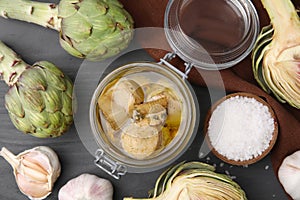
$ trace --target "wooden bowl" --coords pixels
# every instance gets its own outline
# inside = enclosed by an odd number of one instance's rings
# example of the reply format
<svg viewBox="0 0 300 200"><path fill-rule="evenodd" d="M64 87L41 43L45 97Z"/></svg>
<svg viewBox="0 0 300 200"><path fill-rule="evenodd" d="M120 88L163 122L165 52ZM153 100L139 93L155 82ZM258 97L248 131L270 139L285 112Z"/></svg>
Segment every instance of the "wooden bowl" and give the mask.
<svg viewBox="0 0 300 200"><path fill-rule="evenodd" d="M239 92L237 93L229 94L218 101L213 105L207 114L204 125L204 129L205 139L207 143L214 155L223 161L229 164L236 165L249 165L254 163L262 159L263 158L270 152L274 145L276 141L278 134L278 125L276 117L274 112L270 105L261 98L260 97L250 93ZM274 120L274 130L272 138L270 141L268 148L264 151L258 156L248 160L238 161L230 159L221 154L215 149L214 148L211 143L208 134L208 128L210 119L212 114L217 107L219 105L227 99L228 99L236 96L241 96L246 97L253 98L264 105L267 106L269 111L271 115Z"/></svg>

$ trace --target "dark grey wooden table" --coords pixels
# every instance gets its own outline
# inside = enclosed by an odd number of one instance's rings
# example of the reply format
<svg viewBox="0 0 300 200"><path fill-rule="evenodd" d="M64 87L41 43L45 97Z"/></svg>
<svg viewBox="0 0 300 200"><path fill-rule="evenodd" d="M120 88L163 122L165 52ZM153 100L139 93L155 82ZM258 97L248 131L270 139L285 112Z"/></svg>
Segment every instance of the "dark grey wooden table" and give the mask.
<svg viewBox="0 0 300 200"><path fill-rule="evenodd" d="M4 107L4 96L8 88L2 81L0 84L0 147L6 147L16 154L24 150L40 145L45 145L54 149L57 153L60 159L62 167L62 173L55 185L53 192L47 199L52 200L58 199L58 190L70 179L84 173L91 173L110 180L114 187L114 199L119 200L126 196L142 197L146 197L148 190L152 189L156 180L160 174L165 168L152 172L141 174L128 174L124 176L119 180L115 180L95 166L93 163L94 157L87 150L81 141L74 126L66 133L62 136L58 138L48 139L40 139L27 135L21 133L13 126ZM205 162L216 165L217 171L221 173L227 173L235 177L235 181L238 182L245 191L249 200L268 200L273 199L282 200L287 199L274 174L271 164L269 156L257 163L247 167L240 167L227 165L210 154L204 158L198 159L199 149L203 141L202 132L203 123L206 113L211 105L210 99L207 88L193 86L198 99L200 111L200 122L198 131L194 141L188 150L177 160L173 164L184 160L189 161L195 160ZM58 66L69 76L74 80L79 69L83 61L73 57L66 53L59 45L57 32L50 30L28 23L0 18L0 40L4 42L18 53L28 63L32 64L36 61L47 60L54 63ZM0 200L17 200L28 199L18 189L13 176L12 170L8 164L4 159L0 158ZM136 51L128 57L122 57L121 60L114 63L116 65L136 60L152 60L144 51Z"/></svg>

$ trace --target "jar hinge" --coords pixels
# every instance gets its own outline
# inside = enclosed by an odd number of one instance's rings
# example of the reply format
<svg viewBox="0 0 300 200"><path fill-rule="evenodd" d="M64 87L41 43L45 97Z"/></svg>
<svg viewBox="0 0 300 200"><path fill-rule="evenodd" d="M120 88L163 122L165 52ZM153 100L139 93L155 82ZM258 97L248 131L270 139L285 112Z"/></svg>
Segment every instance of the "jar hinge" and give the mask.
<svg viewBox="0 0 300 200"><path fill-rule="evenodd" d="M126 174L127 170L126 166L119 164L105 155L104 151L101 149L97 149L95 156L94 164L101 169L116 179L120 179L121 176Z"/></svg>
<svg viewBox="0 0 300 200"><path fill-rule="evenodd" d="M177 73L184 79L187 79L188 77L188 75L191 70L193 66L193 64L189 63L184 63L185 67L185 72L183 72L178 69L170 63L167 61L169 61L175 58L176 57L176 53L172 52L169 52L171 53L167 53L162 59L161 57L159 64L163 64L168 67L170 68Z"/></svg>

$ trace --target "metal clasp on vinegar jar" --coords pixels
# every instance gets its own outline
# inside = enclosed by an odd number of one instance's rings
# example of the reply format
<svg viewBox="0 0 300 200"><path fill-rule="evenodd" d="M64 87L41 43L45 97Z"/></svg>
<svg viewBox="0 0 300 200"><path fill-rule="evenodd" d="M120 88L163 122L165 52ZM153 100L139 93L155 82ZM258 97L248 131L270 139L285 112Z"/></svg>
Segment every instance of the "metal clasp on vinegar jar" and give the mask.
<svg viewBox="0 0 300 200"><path fill-rule="evenodd" d="M171 60L175 58L176 57L176 53L172 52L168 52L170 53L167 53L164 57L159 60L161 61L157 63L159 64L163 64L171 69L180 75L183 79L187 79L188 77L188 75L193 66L193 64L191 63L186 63L186 62L184 63L185 67L185 72L183 72L178 69L170 63L168 62Z"/></svg>
<svg viewBox="0 0 300 200"><path fill-rule="evenodd" d="M127 173L127 169L126 166L120 164L111 159L107 156L105 154L103 150L102 149L98 149L95 154L95 157L94 164L101 169L116 179L120 179L121 176L126 174Z"/></svg>

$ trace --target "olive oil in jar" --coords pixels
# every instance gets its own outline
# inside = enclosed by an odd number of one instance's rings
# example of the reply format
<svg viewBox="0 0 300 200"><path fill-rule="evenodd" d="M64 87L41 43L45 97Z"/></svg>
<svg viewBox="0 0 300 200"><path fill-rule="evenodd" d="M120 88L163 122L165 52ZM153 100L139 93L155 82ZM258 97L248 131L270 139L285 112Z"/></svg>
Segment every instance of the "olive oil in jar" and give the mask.
<svg viewBox="0 0 300 200"><path fill-rule="evenodd" d="M243 39L245 31L245 23L243 20L243 15L232 2L235 0L188 0L183 3L179 15L179 19L180 27L186 35L192 39L197 42L213 57L213 55L227 51L236 47Z"/></svg>

